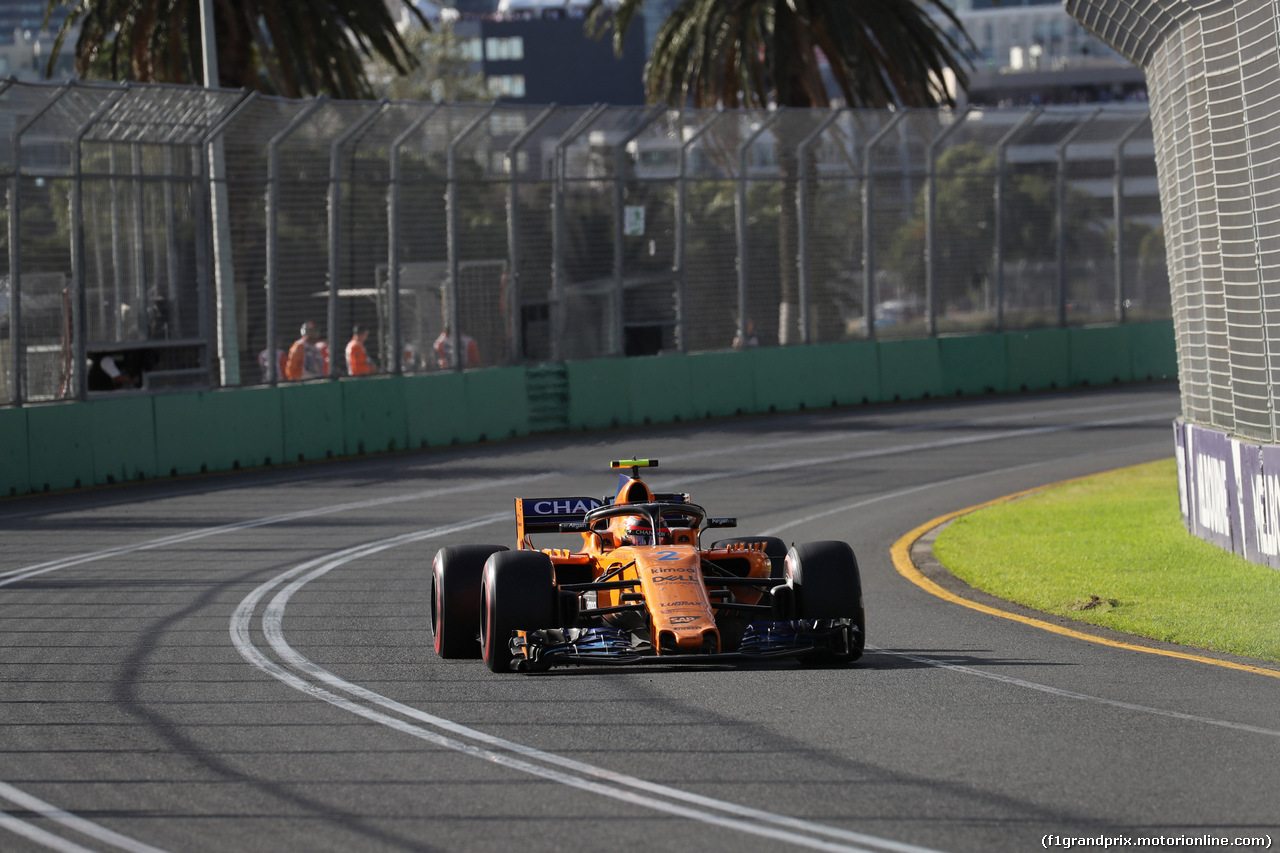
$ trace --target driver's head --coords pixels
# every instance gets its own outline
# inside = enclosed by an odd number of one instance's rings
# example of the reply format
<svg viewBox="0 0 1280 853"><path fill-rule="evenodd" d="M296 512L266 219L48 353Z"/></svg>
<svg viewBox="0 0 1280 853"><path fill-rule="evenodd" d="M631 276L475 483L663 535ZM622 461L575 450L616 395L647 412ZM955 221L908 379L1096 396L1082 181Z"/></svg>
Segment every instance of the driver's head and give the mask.
<svg viewBox="0 0 1280 853"><path fill-rule="evenodd" d="M623 542L627 545L643 545L670 544L671 538L669 529L665 527L659 527L658 534L655 540L651 524L647 518L633 516L627 518L624 528Z"/></svg>

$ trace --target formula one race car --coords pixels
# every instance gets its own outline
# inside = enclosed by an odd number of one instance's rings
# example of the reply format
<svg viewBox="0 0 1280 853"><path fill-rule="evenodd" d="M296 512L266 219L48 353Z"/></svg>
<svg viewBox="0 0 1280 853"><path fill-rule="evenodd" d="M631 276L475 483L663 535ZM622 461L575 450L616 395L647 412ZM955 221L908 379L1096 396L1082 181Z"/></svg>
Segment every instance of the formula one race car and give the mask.
<svg viewBox="0 0 1280 853"><path fill-rule="evenodd" d="M516 498L517 551L494 544L443 547L433 560L432 617L435 651L443 658L482 658L492 672L539 671L558 665L715 663L792 656L807 661L843 663L859 659L865 644L865 620L858 563L848 543L822 540L789 547L773 537L746 537L699 544L704 529L736 527L736 519L711 517L686 494L654 494L640 476L640 469L659 465L657 460L614 460L613 469L630 469L613 497ZM530 536L542 533L580 533L582 550L535 549Z"/></svg>

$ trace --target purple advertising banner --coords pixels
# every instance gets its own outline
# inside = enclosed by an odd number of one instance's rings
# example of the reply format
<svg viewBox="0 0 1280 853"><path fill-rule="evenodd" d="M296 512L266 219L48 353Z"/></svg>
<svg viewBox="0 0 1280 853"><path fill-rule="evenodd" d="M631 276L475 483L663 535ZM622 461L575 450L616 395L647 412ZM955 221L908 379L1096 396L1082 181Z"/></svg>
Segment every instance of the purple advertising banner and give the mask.
<svg viewBox="0 0 1280 853"><path fill-rule="evenodd" d="M1238 535L1233 537L1236 544L1235 551L1254 563L1268 563L1266 539L1260 538L1265 529L1259 525L1259 502L1262 492L1262 470L1261 451L1257 446L1235 440L1231 440L1235 479L1237 483L1237 504L1232 514L1233 529L1238 529Z"/></svg>
<svg viewBox="0 0 1280 853"><path fill-rule="evenodd" d="M1251 560L1276 568L1280 568L1280 447L1266 446L1259 448L1260 468L1255 484L1255 496L1251 510L1252 520L1256 527L1256 537L1257 549L1263 559Z"/></svg>
<svg viewBox="0 0 1280 853"><path fill-rule="evenodd" d="M1194 535L1207 540L1226 550L1233 550L1231 514L1238 505L1236 499L1235 469L1228 439L1224 433L1191 424L1187 429L1185 449L1189 476L1188 498L1192 508L1188 527Z"/></svg>
<svg viewBox="0 0 1280 853"><path fill-rule="evenodd" d="M1188 465L1188 455L1186 449L1186 433L1190 425L1179 419L1174 421L1176 462L1180 507L1181 513L1188 530L1192 530L1192 505L1189 499L1190 489L1190 477Z"/></svg>
<svg viewBox="0 0 1280 853"><path fill-rule="evenodd" d="M1280 446L1262 446L1233 438L1218 430L1179 421L1174 423L1180 504L1185 524L1191 533L1258 564L1280 569Z"/></svg>

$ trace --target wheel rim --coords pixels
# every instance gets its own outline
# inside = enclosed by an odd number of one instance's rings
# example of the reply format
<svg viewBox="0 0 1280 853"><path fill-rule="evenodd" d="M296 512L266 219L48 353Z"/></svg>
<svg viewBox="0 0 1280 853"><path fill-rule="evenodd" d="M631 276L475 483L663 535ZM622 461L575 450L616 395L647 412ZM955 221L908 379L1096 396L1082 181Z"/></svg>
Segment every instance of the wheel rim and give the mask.
<svg viewBox="0 0 1280 853"><path fill-rule="evenodd" d="M480 633L483 658L487 661L492 658L492 648L491 621L489 617L491 598L491 590L489 584L484 582L480 618Z"/></svg>
<svg viewBox="0 0 1280 853"><path fill-rule="evenodd" d="M439 593L439 573L433 570L433 578L431 591L432 623L434 648L437 653L441 653L443 645L443 633L442 628L443 616L441 602L442 597Z"/></svg>

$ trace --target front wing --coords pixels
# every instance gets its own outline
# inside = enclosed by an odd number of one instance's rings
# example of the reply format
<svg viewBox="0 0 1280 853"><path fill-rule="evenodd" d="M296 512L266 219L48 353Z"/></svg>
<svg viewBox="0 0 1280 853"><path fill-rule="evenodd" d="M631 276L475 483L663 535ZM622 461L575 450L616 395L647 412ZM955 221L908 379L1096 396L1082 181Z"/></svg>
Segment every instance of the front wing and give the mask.
<svg viewBox="0 0 1280 853"><path fill-rule="evenodd" d="M540 671L554 666L585 665L589 666L650 664L667 665L714 665L818 655L826 653L843 654L854 646L858 627L852 620L796 620L781 622L756 622L749 624L736 651L657 654L648 642L623 629L607 627L519 632L512 638L513 667L519 671Z"/></svg>

